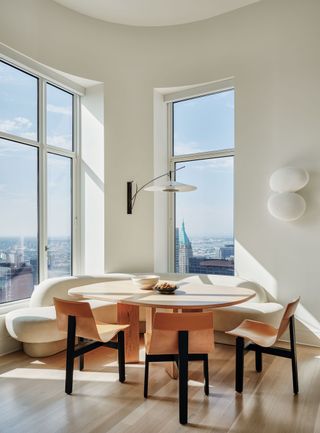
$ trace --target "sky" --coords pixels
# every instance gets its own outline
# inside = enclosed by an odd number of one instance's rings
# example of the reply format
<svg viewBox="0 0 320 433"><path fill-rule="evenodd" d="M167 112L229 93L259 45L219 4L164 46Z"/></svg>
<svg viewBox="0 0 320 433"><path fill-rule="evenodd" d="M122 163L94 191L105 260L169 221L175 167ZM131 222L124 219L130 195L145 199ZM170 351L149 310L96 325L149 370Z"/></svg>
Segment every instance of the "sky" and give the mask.
<svg viewBox="0 0 320 433"><path fill-rule="evenodd" d="M177 173L177 180L197 186L197 191L176 194L177 213L175 217L179 227L184 219L188 234L192 237L210 236L233 237L233 157L184 163L187 167ZM37 148L0 138L0 236L36 236L38 230L37 207ZM230 90L174 103L174 155L234 148L234 91ZM0 61L0 130L14 135L32 140L37 140L37 95L38 79ZM53 237L70 235L71 195L71 167L69 158L48 154L48 235ZM46 107L47 119L46 143L72 151L72 95L49 84L46 89L47 103Z"/></svg>
<svg viewBox="0 0 320 433"><path fill-rule="evenodd" d="M177 164L176 168L187 166L176 173L176 181L197 186L197 191L176 194L176 227L180 227L184 219L187 233L192 237L233 237L233 157L220 158L195 161ZM217 150L230 149L234 147L234 90L227 91L174 103L174 120L173 124L174 146L174 154L178 155Z"/></svg>
<svg viewBox="0 0 320 433"><path fill-rule="evenodd" d="M23 237L36 236L38 231L37 188L38 152L36 147L24 145L10 140L0 139L0 237L6 236L11 237L16 236ZM0 61L0 130L7 133L32 140L37 140L37 95L38 79ZM48 237L70 236L71 224L71 202L70 185L71 171L70 158L48 154ZM66 149L72 150L72 95L51 85L47 85L47 142L52 145Z"/></svg>

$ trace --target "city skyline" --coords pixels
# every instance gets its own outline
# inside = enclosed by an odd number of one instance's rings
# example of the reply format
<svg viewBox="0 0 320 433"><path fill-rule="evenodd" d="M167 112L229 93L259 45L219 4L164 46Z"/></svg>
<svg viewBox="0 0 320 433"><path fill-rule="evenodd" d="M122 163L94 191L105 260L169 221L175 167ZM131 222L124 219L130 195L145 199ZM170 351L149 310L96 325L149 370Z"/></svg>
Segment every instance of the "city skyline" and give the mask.
<svg viewBox="0 0 320 433"><path fill-rule="evenodd" d="M9 302L14 300L25 299L30 297L35 285L39 283L39 265L38 242L36 237L26 237L22 238L16 237L0 237L0 302ZM48 242L49 248L47 252L47 272L49 278L71 275L72 266L71 249L71 237L63 237L61 238L50 238Z"/></svg>
<svg viewBox="0 0 320 433"><path fill-rule="evenodd" d="M216 239L212 237L205 237L199 238L197 242L193 240L189 237L184 221L181 226L175 228L175 272L184 273L215 274L234 275L234 238L220 238Z"/></svg>

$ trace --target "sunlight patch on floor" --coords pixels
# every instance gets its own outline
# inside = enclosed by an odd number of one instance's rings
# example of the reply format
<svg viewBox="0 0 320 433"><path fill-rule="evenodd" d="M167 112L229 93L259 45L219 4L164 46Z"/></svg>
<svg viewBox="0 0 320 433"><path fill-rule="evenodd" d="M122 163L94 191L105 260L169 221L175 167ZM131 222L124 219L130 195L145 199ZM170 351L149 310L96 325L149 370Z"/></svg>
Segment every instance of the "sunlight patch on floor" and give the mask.
<svg viewBox="0 0 320 433"><path fill-rule="evenodd" d="M65 380L65 371L56 369L48 369L26 368L17 368L6 372L0 375L0 378L26 379L39 380ZM115 382L119 380L118 372L115 373L105 372L74 371L74 381L106 382Z"/></svg>
<svg viewBox="0 0 320 433"><path fill-rule="evenodd" d="M126 364L126 369L134 368L143 369L144 369L145 366L144 363L131 363L133 364L129 363L131 364ZM118 362L116 361L112 362L103 364L103 367L113 367L118 368Z"/></svg>
<svg viewBox="0 0 320 433"><path fill-rule="evenodd" d="M194 387L204 387L204 383L202 382L197 381L193 380L188 379L190 380L188 380L188 385Z"/></svg>

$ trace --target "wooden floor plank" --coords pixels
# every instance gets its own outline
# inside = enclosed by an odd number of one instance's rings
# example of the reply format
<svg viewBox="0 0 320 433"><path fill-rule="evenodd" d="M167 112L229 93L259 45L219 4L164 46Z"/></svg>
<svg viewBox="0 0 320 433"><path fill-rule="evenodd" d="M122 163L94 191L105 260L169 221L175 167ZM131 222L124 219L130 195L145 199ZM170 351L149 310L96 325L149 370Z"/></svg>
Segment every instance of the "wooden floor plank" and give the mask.
<svg viewBox="0 0 320 433"><path fill-rule="evenodd" d="M254 371L254 353L245 354L245 378L243 395L234 393L234 347L216 344L215 352L210 357L210 396L204 396L201 362L190 363L189 386L189 425L181 426L178 421L178 382L169 378L161 364L151 364L149 385L150 399L143 399L143 383L144 367L143 363L126 365L127 383L119 384L117 376L116 352L104 347L86 355L85 371L75 373L74 393L71 397L64 394L64 352L48 358L33 359L20 352L0 357L0 396L1 406L0 433L26 433L42 431L49 433L166 433L195 432L230 433L320 433L320 349L303 346L298 347L300 390L298 397L292 394L290 360L264 355L264 371L259 374Z"/></svg>

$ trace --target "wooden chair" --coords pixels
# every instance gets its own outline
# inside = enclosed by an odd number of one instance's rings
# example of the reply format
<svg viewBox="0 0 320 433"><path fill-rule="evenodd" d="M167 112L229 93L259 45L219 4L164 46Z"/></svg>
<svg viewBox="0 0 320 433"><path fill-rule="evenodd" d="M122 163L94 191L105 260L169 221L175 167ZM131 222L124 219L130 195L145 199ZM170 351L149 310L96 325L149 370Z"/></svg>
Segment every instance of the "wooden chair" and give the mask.
<svg viewBox="0 0 320 433"><path fill-rule="evenodd" d="M295 330L294 321L294 314L300 300L299 298L288 304L283 316L278 329L266 323L250 320L245 320L236 328L226 333L236 336L236 383L235 388L237 392L241 393L243 389L244 359L244 349L255 351L256 357L256 372L262 372L262 353L270 354L291 359L292 367L293 391L295 395L299 392L297 363L296 354ZM290 333L290 349L273 346L286 330L289 327ZM245 338L253 342L244 348L244 340Z"/></svg>
<svg viewBox="0 0 320 433"><path fill-rule="evenodd" d="M65 386L65 393L72 394L73 382L74 359L79 356L79 368L81 371L84 367L84 354L99 347L104 346L118 350L119 378L120 383L125 381L125 359L124 336L124 331L129 325L108 324L103 322L99 322L95 320L89 303L63 300L54 298L54 303L56 311L58 329L67 333L66 375ZM79 342L84 344L75 346L76 337L79 337ZM94 340L90 342L84 343L84 339ZM117 341L110 341L116 336L117 334Z"/></svg>
<svg viewBox="0 0 320 433"><path fill-rule="evenodd" d="M152 333L145 333L145 340L146 349L145 364L144 398L148 398L148 388L149 362L166 362L171 361L176 362L179 368L179 419L181 424L186 424L188 419L188 362L199 360L203 361L203 368L205 381L204 388L205 394L209 395L208 353L213 350L213 317L211 312L205 313L162 313L158 312L154 317Z"/></svg>

